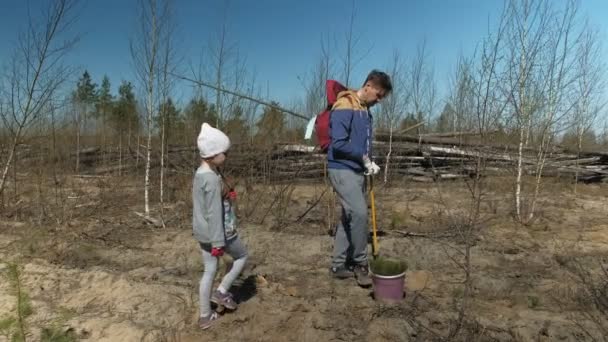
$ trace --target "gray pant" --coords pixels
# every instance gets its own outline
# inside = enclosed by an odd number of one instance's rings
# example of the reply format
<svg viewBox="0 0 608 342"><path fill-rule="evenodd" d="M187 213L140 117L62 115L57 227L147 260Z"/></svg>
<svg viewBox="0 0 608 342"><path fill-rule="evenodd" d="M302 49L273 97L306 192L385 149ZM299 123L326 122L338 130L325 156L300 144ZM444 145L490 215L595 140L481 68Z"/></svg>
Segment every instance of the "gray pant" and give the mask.
<svg viewBox="0 0 608 342"><path fill-rule="evenodd" d="M362 174L358 174L350 170L342 169L329 169L329 179L340 200L342 208L342 216L337 228L334 243L334 251L332 263L333 267L343 266L346 262L360 265L367 265L368 217L368 210L365 198L365 179Z"/></svg>
<svg viewBox="0 0 608 342"><path fill-rule="evenodd" d="M211 312L210 300L213 282L216 275L219 259L211 255L211 245L201 243L200 246L202 251L204 266L204 270L203 275L199 284L199 294L200 316L209 316ZM232 284L241 273L246 263L248 254L245 246L238 236L226 241L225 252L233 258L233 264L231 269L223 278L220 284L224 289L229 290Z"/></svg>

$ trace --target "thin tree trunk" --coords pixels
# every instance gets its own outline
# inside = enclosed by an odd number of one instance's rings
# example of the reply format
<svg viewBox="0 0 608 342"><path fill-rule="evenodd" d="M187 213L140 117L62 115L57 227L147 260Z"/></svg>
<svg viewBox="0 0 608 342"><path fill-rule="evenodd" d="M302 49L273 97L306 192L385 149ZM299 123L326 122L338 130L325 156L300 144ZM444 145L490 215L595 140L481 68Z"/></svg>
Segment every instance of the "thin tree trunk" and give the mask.
<svg viewBox="0 0 608 342"><path fill-rule="evenodd" d="M39 163L37 173L37 181L38 203L37 207L38 213L38 224L41 225L44 216L45 206L45 202L43 199L43 170L43 165L45 165L43 146L42 144L39 144Z"/></svg>
<svg viewBox="0 0 608 342"><path fill-rule="evenodd" d="M132 139L131 134L132 134L131 131L131 122L129 122L128 125L128 132L127 136L128 140L127 139L128 148L131 149L131 137Z"/></svg>
<svg viewBox="0 0 608 342"><path fill-rule="evenodd" d="M75 174L79 174L80 153L80 119L77 119L76 126L76 157Z"/></svg>
<svg viewBox="0 0 608 342"><path fill-rule="evenodd" d="M119 176L123 175L122 174L122 138L123 134L121 133L119 133L119 171Z"/></svg>
<svg viewBox="0 0 608 342"><path fill-rule="evenodd" d="M107 150L106 141L106 113L105 104L104 107L102 111L102 150L101 148L102 154L102 163L105 167L107 164L107 157L106 148Z"/></svg>
<svg viewBox="0 0 608 342"><path fill-rule="evenodd" d="M516 211L517 219L521 221L522 216L521 215L521 194L523 166L522 164L523 156L524 134L524 129L523 125L520 129L520 139L518 147L517 172L516 180L515 199Z"/></svg>
<svg viewBox="0 0 608 342"><path fill-rule="evenodd" d="M146 157L145 171L144 192L144 213L146 218L150 217L149 197L150 179L151 146L152 142L152 133L151 129L152 123L154 104L154 95L155 69L157 65L156 61L158 32L157 25L156 6L155 2L152 2L151 7L151 41L150 43L151 51L149 51L151 60L149 60L146 66L148 68L147 73L148 80L147 89L147 134Z"/></svg>
<svg viewBox="0 0 608 342"><path fill-rule="evenodd" d="M393 125L391 120L389 131L389 147L386 159L384 174L384 183L386 184L388 181L388 173L390 158L392 151L392 145L393 129Z"/></svg>
<svg viewBox="0 0 608 342"><path fill-rule="evenodd" d="M136 168L139 164L140 146L140 134L139 131L137 135L136 148ZM148 120L147 118L146 121ZM148 124L147 125L148 127Z"/></svg>
<svg viewBox="0 0 608 342"><path fill-rule="evenodd" d="M10 167L12 166L13 160L15 157L16 148L18 144L22 130L22 124L18 128L13 140L12 144L10 148L9 154L2 173L2 177L0 180L0 194L2 194L5 187L7 177ZM16 185L17 181L15 176L15 196L16 194Z"/></svg>
<svg viewBox="0 0 608 342"><path fill-rule="evenodd" d="M577 193L578 178L579 172L579 163L580 155L582 148L582 134L581 130L579 130L577 140L577 155L575 167L576 167L575 177L574 190L574 194L576 197Z"/></svg>
<svg viewBox="0 0 608 342"><path fill-rule="evenodd" d="M13 176L13 188L14 198L17 198L18 192L18 182L17 173L18 157L15 150L14 160L12 164Z"/></svg>
<svg viewBox="0 0 608 342"><path fill-rule="evenodd" d="M146 151L145 179L144 199L145 203L145 207L144 212L148 219L150 211L149 206L149 199L150 177L150 169L151 147L151 112L148 115L148 133Z"/></svg>
<svg viewBox="0 0 608 342"><path fill-rule="evenodd" d="M542 180L542 173L545 165L546 157L546 150L551 142L547 141L550 140L548 126L547 130L543 133L541 143L539 148L539 152L536 171L535 180L536 180L534 192L530 206L530 210L525 223L530 222L534 217L537 200L540 193L540 188Z"/></svg>
<svg viewBox="0 0 608 342"><path fill-rule="evenodd" d="M59 188L61 183L59 180L57 173L57 141L55 123L55 108L50 109L51 120L51 124L52 146L52 150L51 157L52 155L53 173L54 186L55 200L55 206L61 206L61 219L63 220L64 211L63 201L60 200L60 193Z"/></svg>
<svg viewBox="0 0 608 342"><path fill-rule="evenodd" d="M165 124L166 126L165 119L165 115L163 115L161 133L161 144L160 177L159 191L160 193L160 208L161 222L164 228L166 228L164 218L164 174L165 162L164 164L165 158Z"/></svg>

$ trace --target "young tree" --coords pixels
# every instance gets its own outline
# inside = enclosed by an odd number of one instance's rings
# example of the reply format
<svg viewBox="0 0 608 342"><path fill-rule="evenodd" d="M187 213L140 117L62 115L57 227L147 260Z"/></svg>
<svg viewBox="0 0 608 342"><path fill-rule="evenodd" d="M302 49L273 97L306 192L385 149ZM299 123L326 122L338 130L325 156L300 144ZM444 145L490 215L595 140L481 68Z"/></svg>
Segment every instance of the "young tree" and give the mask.
<svg viewBox="0 0 608 342"><path fill-rule="evenodd" d="M213 105L210 106L201 95L195 95L195 97L191 99L184 109L183 119L186 130L186 134L184 135L185 143L191 143L197 136L203 122L211 123L215 123L218 118Z"/></svg>
<svg viewBox="0 0 608 342"><path fill-rule="evenodd" d="M168 145L169 137L173 136L172 132L179 123L179 112L175 107L171 99L171 91L173 87L174 79L173 75L177 64L174 43L175 26L174 22L172 9L167 1L165 4L164 24L166 28L161 32L160 43L160 48L161 52L160 59L160 66L158 82L158 86L162 103L159 109L160 120L161 124L161 157L159 190L160 208L161 218L163 227L165 226L164 213L164 185L165 159L169 156L165 152Z"/></svg>
<svg viewBox="0 0 608 342"><path fill-rule="evenodd" d="M371 50L371 47L363 53L359 53L359 50L361 42L361 37L355 32L356 10L355 0L353 0L351 7L351 14L349 19L348 30L345 34L343 48L345 53L341 56L342 64L342 82L348 87L353 87L351 80L352 72L358 63L366 57Z"/></svg>
<svg viewBox="0 0 608 342"><path fill-rule="evenodd" d="M605 102L602 97L605 90L604 71L603 65L600 61L601 57L600 53L601 47L596 31L591 28L587 22L583 30L580 43L577 48L576 63L577 76L575 84L575 93L578 100L572 113L573 126L576 139L576 147L577 155L580 156L585 140L595 142L595 135L591 128L595 122L599 112L605 107ZM578 180L578 159L577 157L574 192L576 193Z"/></svg>
<svg viewBox="0 0 608 342"><path fill-rule="evenodd" d="M28 27L20 37L18 44L11 58L9 74L5 77L6 91L4 95L8 98L6 108L1 114L4 123L11 135L11 139L8 155L3 162L2 174L0 180L0 196L4 190L9 169L13 163L16 149L30 126L43 115L48 105L68 78L71 70L63 64L63 59L77 41L74 37L63 37L74 22L72 16L75 9L75 0L57 0L50 3L44 12L39 16L29 18Z"/></svg>
<svg viewBox="0 0 608 342"><path fill-rule="evenodd" d="M240 105L236 105L233 109L229 119L225 122L224 128L226 132L230 137L232 142L236 144L239 143L245 143L247 142L250 131L245 118L244 109Z"/></svg>
<svg viewBox="0 0 608 342"><path fill-rule="evenodd" d="M451 117L450 129L452 132L463 131L467 131L475 129L474 124L477 120L474 116L474 94L472 91L474 84L473 66L471 61L461 56L458 61L452 86L452 90L449 99L450 107L453 111Z"/></svg>
<svg viewBox="0 0 608 342"><path fill-rule="evenodd" d="M139 18L137 34L131 41L131 54L133 62L136 68L137 75L145 91L146 100L145 105L146 130L147 136L146 145L144 187L144 218L151 222L150 213L149 197L150 187L150 172L152 141L152 124L158 107L159 99L159 92L158 85L159 71L162 65L162 55L163 39L167 34L170 29L169 20L170 11L169 0L139 0Z"/></svg>
<svg viewBox="0 0 608 342"><path fill-rule="evenodd" d="M573 108L573 99L567 96L575 78L573 64L575 57L575 20L577 16L577 3L573 0L569 0L558 12L552 7L552 3L546 0L511 0L508 5L507 44L505 48L509 57L506 67L507 78L505 83L508 88L509 105L514 113L515 127L519 134L517 161L517 173L515 181L515 206L517 219L522 223L527 224L533 219L540 190L542 176L547 154L554 141L557 124L563 120ZM537 152L534 164L535 183L529 196L525 196L523 179L524 171L524 150L534 140Z"/></svg>
<svg viewBox="0 0 608 342"><path fill-rule="evenodd" d="M96 102L96 84L93 83L89 73L85 70L82 76L78 81L76 90L73 94L73 101L76 107L74 111L74 119L76 138L76 165L75 170L77 174L79 173L80 161L80 157L81 135L84 129L85 135L87 132L87 116L89 112L91 112Z"/></svg>
<svg viewBox="0 0 608 342"><path fill-rule="evenodd" d="M409 112L415 116L417 122L423 122L428 123L433 114L436 98L436 89L434 81L434 73L431 65L429 65L429 58L426 46L426 40L423 40L418 46L410 67L409 74L409 80L410 108ZM418 132L422 131L419 127Z"/></svg>
<svg viewBox="0 0 608 342"><path fill-rule="evenodd" d="M437 120L435 127L435 131L441 133L446 133L451 131L455 131L454 124L454 119L456 116L455 110L449 102L446 103Z"/></svg>
<svg viewBox="0 0 608 342"><path fill-rule="evenodd" d="M123 137L126 135L130 143L132 130L139 130L140 121L137 112L137 104L134 93L133 85L129 82L123 80L119 88L119 97L113 106L110 118L110 123L118 136L119 162L119 175L122 164Z"/></svg>
<svg viewBox="0 0 608 342"><path fill-rule="evenodd" d="M97 118L101 120L102 130L102 146L106 146L106 130L108 123L110 114L112 110L113 102L113 96L111 92L111 84L109 79L107 75L104 75L100 88L98 89L96 107Z"/></svg>
<svg viewBox="0 0 608 342"><path fill-rule="evenodd" d="M226 118L227 94L223 93L220 89L232 89L237 90L240 84L227 84L227 75L232 67L235 72L238 64L238 55L236 43L231 40L229 33L228 17L230 2L227 1L223 3L221 26L215 36L215 40L211 41L208 50L210 54L212 72L212 77L215 81L215 101L214 106L217 114L215 124L216 127L222 127ZM235 63L235 56L237 58Z"/></svg>
<svg viewBox="0 0 608 342"><path fill-rule="evenodd" d="M304 106L304 113L309 114L311 117L323 111L327 105L326 88L326 81L332 77L332 56L330 53L331 49L327 41L321 39L321 50L315 65L308 75L300 79L305 89Z"/></svg>
<svg viewBox="0 0 608 342"><path fill-rule="evenodd" d="M175 137L179 135L179 131L183 126L183 118L181 112L175 105L175 104L170 96L159 106L159 115L154 119L156 128L158 129L159 137L166 145L175 140Z"/></svg>
<svg viewBox="0 0 608 342"><path fill-rule="evenodd" d="M381 102L377 126L382 129L388 129L389 133L389 148L384 167L384 182L388 183L388 176L390 159L392 152L392 140L394 130L398 128L399 122L406 110L410 97L409 89L405 85L405 69L399 51L394 50L391 62L387 69L391 76L394 89L385 100Z"/></svg>
<svg viewBox="0 0 608 342"><path fill-rule="evenodd" d="M266 107L259 121L256 123L257 129L256 139L258 144L266 145L274 143L283 137L283 135L286 125L284 114L275 107ZM278 106L278 103L272 102L273 106Z"/></svg>

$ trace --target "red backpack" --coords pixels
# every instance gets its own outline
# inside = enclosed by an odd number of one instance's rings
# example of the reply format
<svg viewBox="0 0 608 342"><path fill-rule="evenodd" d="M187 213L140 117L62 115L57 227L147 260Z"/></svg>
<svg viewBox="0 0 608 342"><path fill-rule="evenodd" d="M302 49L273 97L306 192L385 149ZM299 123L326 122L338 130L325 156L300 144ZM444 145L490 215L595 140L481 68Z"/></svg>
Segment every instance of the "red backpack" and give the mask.
<svg viewBox="0 0 608 342"><path fill-rule="evenodd" d="M315 131L318 145L323 153L327 153L331 141L330 130L330 116L333 106L336 101L339 92L347 90L345 86L334 80L327 80L326 83L327 106L325 110L318 114L315 121Z"/></svg>

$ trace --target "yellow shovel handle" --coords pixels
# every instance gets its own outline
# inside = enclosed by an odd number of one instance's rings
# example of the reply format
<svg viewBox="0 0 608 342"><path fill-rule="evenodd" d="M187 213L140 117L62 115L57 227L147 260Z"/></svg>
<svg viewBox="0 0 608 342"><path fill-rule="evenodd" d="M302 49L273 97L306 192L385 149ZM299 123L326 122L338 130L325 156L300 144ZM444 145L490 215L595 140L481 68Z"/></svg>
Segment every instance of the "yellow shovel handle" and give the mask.
<svg viewBox="0 0 608 342"><path fill-rule="evenodd" d="M371 203L372 219L372 238L373 236L372 245L372 253L374 257L378 257L378 243L377 234L376 215L375 200L373 186L373 176L369 176L370 189L369 194Z"/></svg>

